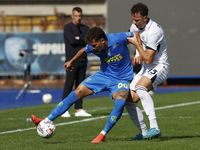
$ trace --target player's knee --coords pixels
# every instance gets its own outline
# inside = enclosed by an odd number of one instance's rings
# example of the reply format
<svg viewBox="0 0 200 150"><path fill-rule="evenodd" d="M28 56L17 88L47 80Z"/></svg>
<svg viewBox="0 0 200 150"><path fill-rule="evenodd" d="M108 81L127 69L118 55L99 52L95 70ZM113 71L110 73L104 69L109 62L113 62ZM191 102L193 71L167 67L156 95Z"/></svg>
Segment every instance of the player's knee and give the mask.
<svg viewBox="0 0 200 150"><path fill-rule="evenodd" d="M127 101L130 102L138 103L137 102L139 101L139 97L135 91L131 90L130 91Z"/></svg>
<svg viewBox="0 0 200 150"><path fill-rule="evenodd" d="M147 91L149 90L145 87L140 85L139 85L137 86L136 87L136 93L138 90Z"/></svg>
<svg viewBox="0 0 200 150"><path fill-rule="evenodd" d="M80 99L84 97L85 97L85 93L80 89L78 87L75 91L77 98Z"/></svg>

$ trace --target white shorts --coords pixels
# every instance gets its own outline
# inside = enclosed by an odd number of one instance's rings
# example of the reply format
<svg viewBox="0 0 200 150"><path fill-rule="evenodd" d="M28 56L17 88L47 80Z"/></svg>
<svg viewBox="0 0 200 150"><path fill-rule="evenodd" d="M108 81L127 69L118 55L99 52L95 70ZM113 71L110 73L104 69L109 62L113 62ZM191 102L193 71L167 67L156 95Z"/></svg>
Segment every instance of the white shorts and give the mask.
<svg viewBox="0 0 200 150"><path fill-rule="evenodd" d="M154 65L148 68L146 68L142 67L142 68L136 76L135 76L130 85L130 89L134 91L135 91L135 87L137 83L141 78L142 76L146 76L147 77L152 81L152 85L154 89L153 90L155 91L157 87L157 85L158 85L166 81L168 77L169 71L169 66L167 65L160 64L158 65Z"/></svg>

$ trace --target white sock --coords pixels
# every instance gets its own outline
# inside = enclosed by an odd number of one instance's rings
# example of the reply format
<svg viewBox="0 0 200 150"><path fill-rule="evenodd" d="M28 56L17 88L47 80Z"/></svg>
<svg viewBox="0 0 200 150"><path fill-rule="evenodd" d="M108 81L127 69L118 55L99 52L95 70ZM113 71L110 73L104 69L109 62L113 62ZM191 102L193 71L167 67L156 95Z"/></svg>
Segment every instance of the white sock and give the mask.
<svg viewBox="0 0 200 150"><path fill-rule="evenodd" d="M136 105L138 104L127 102L126 102L125 106L128 112L131 119L136 126L140 131L140 135L141 134L144 136L147 134L148 130L146 126L142 112L138 106Z"/></svg>
<svg viewBox="0 0 200 150"><path fill-rule="evenodd" d="M149 119L150 123L150 128L154 128L158 129L158 127L156 117L154 105L154 103L146 88L142 86L137 86L136 88L136 92L140 98L141 102L145 112L147 115Z"/></svg>
<svg viewBox="0 0 200 150"><path fill-rule="evenodd" d="M99 133L102 134L106 137L107 133L103 130Z"/></svg>
<svg viewBox="0 0 200 150"><path fill-rule="evenodd" d="M45 120L50 121L52 120L49 120L46 116Z"/></svg>
<svg viewBox="0 0 200 150"><path fill-rule="evenodd" d="M159 129L158 127L157 120L156 119L152 119L148 121L150 121L150 128L154 128Z"/></svg>

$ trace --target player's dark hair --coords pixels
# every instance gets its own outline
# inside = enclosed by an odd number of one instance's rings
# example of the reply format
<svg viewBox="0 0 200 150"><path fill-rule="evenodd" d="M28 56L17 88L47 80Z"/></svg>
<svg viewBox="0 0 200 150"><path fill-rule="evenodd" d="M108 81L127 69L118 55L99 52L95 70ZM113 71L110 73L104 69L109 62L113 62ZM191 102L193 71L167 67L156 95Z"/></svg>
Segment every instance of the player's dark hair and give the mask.
<svg viewBox="0 0 200 150"><path fill-rule="evenodd" d="M106 41L107 39L105 32L99 27L94 27L90 29L89 30L86 35L85 38L85 42L89 44L93 41L93 40L98 41L102 38L104 38Z"/></svg>
<svg viewBox="0 0 200 150"><path fill-rule="evenodd" d="M79 7L74 7L72 11L73 11L77 10L75 11L80 12L82 13L82 9Z"/></svg>
<svg viewBox="0 0 200 150"><path fill-rule="evenodd" d="M143 16L148 16L148 9L147 5L146 5L142 3L137 3L136 5L135 3L131 9L131 12L132 14L139 13Z"/></svg>

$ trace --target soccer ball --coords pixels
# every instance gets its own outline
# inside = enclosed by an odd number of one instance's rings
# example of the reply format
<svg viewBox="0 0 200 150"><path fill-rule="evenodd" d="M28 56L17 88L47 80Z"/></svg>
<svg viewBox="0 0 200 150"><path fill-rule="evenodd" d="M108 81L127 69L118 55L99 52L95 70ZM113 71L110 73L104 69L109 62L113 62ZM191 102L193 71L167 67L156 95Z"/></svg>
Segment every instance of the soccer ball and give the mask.
<svg viewBox="0 0 200 150"><path fill-rule="evenodd" d="M37 128L37 132L41 137L45 138L49 138L53 136L55 134L56 128L55 123L54 125L53 121L47 120L43 120L38 124Z"/></svg>
<svg viewBox="0 0 200 150"><path fill-rule="evenodd" d="M43 102L47 104L52 102L53 97L52 96L50 93L45 93L47 94L44 94L42 98Z"/></svg>

